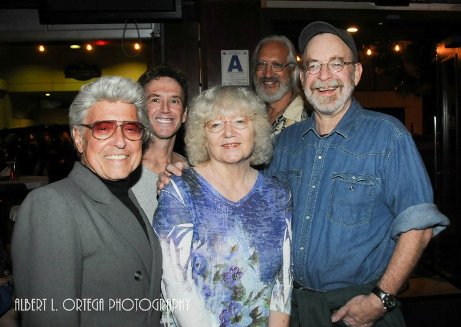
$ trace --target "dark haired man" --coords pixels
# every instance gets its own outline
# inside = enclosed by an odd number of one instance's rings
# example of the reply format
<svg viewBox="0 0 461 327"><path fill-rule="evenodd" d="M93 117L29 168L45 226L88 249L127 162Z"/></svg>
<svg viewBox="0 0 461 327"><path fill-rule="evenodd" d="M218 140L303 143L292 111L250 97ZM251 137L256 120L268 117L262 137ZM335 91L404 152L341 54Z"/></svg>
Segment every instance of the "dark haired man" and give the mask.
<svg viewBox="0 0 461 327"><path fill-rule="evenodd" d="M164 171L167 164L187 160L181 155L173 151L177 134L180 128L186 119L187 113L187 98L188 87L186 78L182 72L166 64L163 64L147 71L138 79L138 83L143 87L147 101L147 111L152 128L152 132L143 152L141 176L132 189L136 197L147 216L151 223L157 205L156 186L158 174Z"/></svg>

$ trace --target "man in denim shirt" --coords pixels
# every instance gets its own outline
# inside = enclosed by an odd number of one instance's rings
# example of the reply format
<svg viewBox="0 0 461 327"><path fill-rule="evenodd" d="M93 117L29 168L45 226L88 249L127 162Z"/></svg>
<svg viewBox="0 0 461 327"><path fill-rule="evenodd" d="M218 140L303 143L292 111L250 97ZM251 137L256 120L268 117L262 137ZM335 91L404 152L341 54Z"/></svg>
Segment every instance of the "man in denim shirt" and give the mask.
<svg viewBox="0 0 461 327"><path fill-rule="evenodd" d="M292 190L294 203L293 238L293 268L295 287L293 295L292 326L341 326L405 326L400 310L395 309L395 296L407 280L430 239L448 225L448 220L434 205L431 185L422 161L410 134L398 120L384 114L364 110L351 94L361 78L362 69L352 37L345 31L339 30L325 22L314 22L305 27L299 38L299 49L304 50L303 57L304 70L300 75L306 97L314 108L314 114L307 120L292 126L279 135L268 172L288 182Z"/></svg>

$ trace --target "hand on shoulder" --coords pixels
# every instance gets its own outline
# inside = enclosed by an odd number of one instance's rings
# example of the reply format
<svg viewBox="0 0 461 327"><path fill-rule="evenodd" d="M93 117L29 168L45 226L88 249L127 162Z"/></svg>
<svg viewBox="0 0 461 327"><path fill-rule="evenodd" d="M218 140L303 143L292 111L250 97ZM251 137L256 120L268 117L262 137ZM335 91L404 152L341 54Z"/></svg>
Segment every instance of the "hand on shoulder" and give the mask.
<svg viewBox="0 0 461 327"><path fill-rule="evenodd" d="M183 170L189 167L189 164L185 161L179 161L174 163L166 165L165 171L160 174L157 183L157 192L160 192L166 185L170 183L170 176L173 175L177 176L181 176Z"/></svg>

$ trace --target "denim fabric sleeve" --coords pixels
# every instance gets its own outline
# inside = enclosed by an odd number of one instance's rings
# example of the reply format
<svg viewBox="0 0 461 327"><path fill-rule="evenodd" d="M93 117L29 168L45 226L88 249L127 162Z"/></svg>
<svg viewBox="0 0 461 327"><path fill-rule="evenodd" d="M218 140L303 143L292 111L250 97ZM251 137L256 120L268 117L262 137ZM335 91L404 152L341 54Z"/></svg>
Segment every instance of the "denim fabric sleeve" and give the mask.
<svg viewBox="0 0 461 327"><path fill-rule="evenodd" d="M281 154L281 149L285 147L282 145L283 141L280 137L280 133L273 138L274 149L272 158L269 163L265 168L263 172L265 176L275 177L280 180L285 180L283 176L284 176L283 172L279 169Z"/></svg>
<svg viewBox="0 0 461 327"><path fill-rule="evenodd" d="M271 160L267 166L265 167L264 172L263 170L264 175L268 176L275 177L275 173L277 172L276 165L278 148L276 147L275 146L273 156Z"/></svg>
<svg viewBox="0 0 461 327"><path fill-rule="evenodd" d="M387 155L386 180L386 196L390 209L395 215L391 236L397 238L399 234L414 229L419 229L434 228L433 235L435 235L444 229L449 223L448 218L441 213L433 203L433 196L432 187L423 162L410 134L406 132L396 134L391 141L390 149Z"/></svg>
<svg viewBox="0 0 461 327"><path fill-rule="evenodd" d="M431 203L425 203L417 205L408 208L397 216L392 227L391 236L395 239L402 233L406 232L413 229L420 230L429 228L433 228L433 236L437 235L447 227L449 223L448 218L438 210L435 204Z"/></svg>

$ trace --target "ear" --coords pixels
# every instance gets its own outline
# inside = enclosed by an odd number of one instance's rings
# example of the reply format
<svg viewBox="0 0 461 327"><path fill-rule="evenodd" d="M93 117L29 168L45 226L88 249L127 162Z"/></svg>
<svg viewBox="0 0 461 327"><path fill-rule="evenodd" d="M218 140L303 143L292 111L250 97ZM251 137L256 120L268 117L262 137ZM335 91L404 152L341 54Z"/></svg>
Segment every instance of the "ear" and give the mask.
<svg viewBox="0 0 461 327"><path fill-rule="evenodd" d="M357 86L361 78L362 72L363 72L363 68L361 64L362 63L358 63L356 64L355 65L354 80L355 86Z"/></svg>
<svg viewBox="0 0 461 327"><path fill-rule="evenodd" d="M305 88L305 80L306 74L304 70L302 69L300 69L299 72L299 76L303 89Z"/></svg>
<svg viewBox="0 0 461 327"><path fill-rule="evenodd" d="M188 110L187 106L184 110L183 116L182 119L182 123L186 123L185 122L187 118Z"/></svg>
<svg viewBox="0 0 461 327"><path fill-rule="evenodd" d="M74 139L74 143L75 147L79 153L82 153L83 151L83 137L80 132L75 126L72 130L72 134Z"/></svg>

